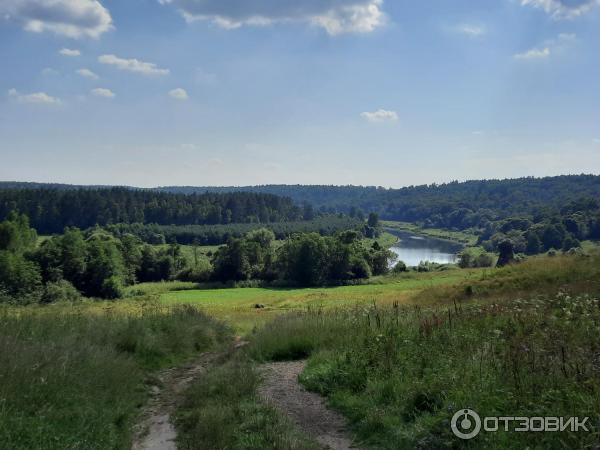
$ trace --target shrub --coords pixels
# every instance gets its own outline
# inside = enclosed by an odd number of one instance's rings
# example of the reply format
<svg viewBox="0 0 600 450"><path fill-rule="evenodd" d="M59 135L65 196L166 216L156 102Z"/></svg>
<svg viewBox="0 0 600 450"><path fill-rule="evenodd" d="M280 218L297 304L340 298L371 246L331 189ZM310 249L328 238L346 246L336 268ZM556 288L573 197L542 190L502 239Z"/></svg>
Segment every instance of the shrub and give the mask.
<svg viewBox="0 0 600 450"><path fill-rule="evenodd" d="M80 300L82 298L79 292L72 284L65 280L59 280L59 281L46 284L42 298L42 303L54 303L62 301L73 302Z"/></svg>
<svg viewBox="0 0 600 450"><path fill-rule="evenodd" d="M102 286L100 293L101 297L107 299L117 299L123 297L124 294L123 283L121 278L117 276L111 276L103 281Z"/></svg>
<svg viewBox="0 0 600 450"><path fill-rule="evenodd" d="M403 261L399 261L393 266L395 267L391 270L395 273L400 273L407 272L407 266Z"/></svg>

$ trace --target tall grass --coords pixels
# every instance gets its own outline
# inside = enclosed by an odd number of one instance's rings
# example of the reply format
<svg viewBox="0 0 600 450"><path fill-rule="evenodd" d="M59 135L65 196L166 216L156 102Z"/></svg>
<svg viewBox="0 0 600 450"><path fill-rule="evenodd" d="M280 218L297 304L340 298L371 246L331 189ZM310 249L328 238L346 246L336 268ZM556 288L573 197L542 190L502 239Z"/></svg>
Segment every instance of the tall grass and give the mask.
<svg viewBox="0 0 600 450"><path fill-rule="evenodd" d="M559 288L574 293L600 292L600 253L595 252L589 255L565 255L532 257L519 264L509 265L499 269L485 269L473 272L473 278L451 285L439 285L427 288L415 294L414 300L420 304L428 303L430 304L441 303L453 300L463 300L506 297L511 298L518 296L528 296L532 294L554 294Z"/></svg>
<svg viewBox="0 0 600 450"><path fill-rule="evenodd" d="M108 312L89 314L80 308L60 308L54 309L39 309L0 310L0 448L5 449L98 449L129 448L131 424L146 398L145 380L152 370L178 361L196 352L207 349L227 338L227 329L191 307L165 308L146 308L136 315L115 314Z"/></svg>
<svg viewBox="0 0 600 450"><path fill-rule="evenodd" d="M454 448L464 445L450 433L449 420L457 409L470 407L485 416L589 416L592 424L600 424L599 332L600 303L597 298L585 296L573 298L561 293L557 297L515 301L510 303L467 307L444 311L394 308L371 308L349 314L345 312L309 313L280 318L259 333L250 350L258 358L294 357L299 354L311 354L308 366L300 379L308 388L329 397L333 405L349 417L358 436L368 446L379 449ZM598 427L594 433L484 433L468 445L473 448L583 448L598 441Z"/></svg>
<svg viewBox="0 0 600 450"><path fill-rule="evenodd" d="M354 432L366 447L375 449L496 448L591 448L599 442L600 424L600 303L595 275L599 270L597 259L550 258L532 264L516 266L470 282L471 291L455 288L456 298L429 306L375 306L333 311L314 310L280 317L256 333L248 351L257 360L282 359L310 356L301 380L308 388L327 396L334 407L342 411L351 421ZM451 416L461 408L470 408L485 416L590 416L591 433L518 433L512 432L482 433L474 440L465 443L452 435L450 424ZM431 288L434 293L448 292L447 287ZM527 295L508 298L516 292Z"/></svg>

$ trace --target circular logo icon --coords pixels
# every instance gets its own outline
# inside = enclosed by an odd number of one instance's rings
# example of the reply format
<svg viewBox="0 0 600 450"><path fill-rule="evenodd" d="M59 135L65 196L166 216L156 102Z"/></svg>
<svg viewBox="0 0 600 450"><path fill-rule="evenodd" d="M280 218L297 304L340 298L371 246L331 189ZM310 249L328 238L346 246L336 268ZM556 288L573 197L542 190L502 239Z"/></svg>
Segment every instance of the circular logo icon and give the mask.
<svg viewBox="0 0 600 450"><path fill-rule="evenodd" d="M464 409L456 412L452 418L451 423L451 427L454 434L461 439L467 440L473 438L478 435L481 429L481 418L475 411L468 409Z"/></svg>

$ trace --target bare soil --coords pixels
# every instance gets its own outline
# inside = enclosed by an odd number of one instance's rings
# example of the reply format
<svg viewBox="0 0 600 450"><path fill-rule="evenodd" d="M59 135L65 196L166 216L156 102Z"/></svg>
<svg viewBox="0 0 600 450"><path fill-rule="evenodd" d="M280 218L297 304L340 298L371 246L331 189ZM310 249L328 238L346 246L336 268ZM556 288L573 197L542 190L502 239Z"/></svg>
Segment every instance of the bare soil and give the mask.
<svg viewBox="0 0 600 450"><path fill-rule="evenodd" d="M259 391L262 398L291 420L301 431L314 439L325 448L335 450L347 450L360 448L353 445L351 437L348 432L345 418L338 413L327 408L325 401L320 395L307 391L298 381L298 377L304 368L307 361L293 361L264 364L264 382Z"/></svg>
<svg viewBox="0 0 600 450"><path fill-rule="evenodd" d="M216 353L204 353L195 360L183 366L164 370L158 375L156 384L152 387L152 397L142 412L141 421L135 426L132 450L176 450L176 431L171 418L182 392L189 386L191 382L199 376L220 356Z"/></svg>

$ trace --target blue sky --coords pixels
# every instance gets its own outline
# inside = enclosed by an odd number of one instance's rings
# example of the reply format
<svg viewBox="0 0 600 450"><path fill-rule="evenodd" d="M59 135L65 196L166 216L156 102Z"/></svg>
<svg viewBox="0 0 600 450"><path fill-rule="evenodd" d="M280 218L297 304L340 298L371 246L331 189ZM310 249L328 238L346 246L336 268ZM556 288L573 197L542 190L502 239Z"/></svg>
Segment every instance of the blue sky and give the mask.
<svg viewBox="0 0 600 450"><path fill-rule="evenodd" d="M454 180L600 172L600 0L227 0L1 0L0 11L0 179L91 184L164 185L233 185L287 183L401 186Z"/></svg>

